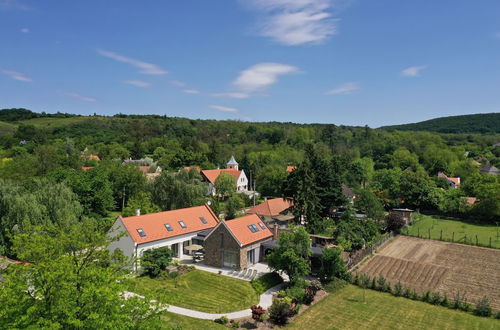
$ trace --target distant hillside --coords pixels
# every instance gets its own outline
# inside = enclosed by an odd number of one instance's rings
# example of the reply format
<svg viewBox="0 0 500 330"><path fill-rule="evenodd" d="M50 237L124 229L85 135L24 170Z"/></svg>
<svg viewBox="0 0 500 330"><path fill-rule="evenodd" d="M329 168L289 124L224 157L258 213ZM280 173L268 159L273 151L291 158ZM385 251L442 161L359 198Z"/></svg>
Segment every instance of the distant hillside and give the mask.
<svg viewBox="0 0 500 330"><path fill-rule="evenodd" d="M426 131L444 133L474 133L489 134L500 133L500 113L489 113L485 114L477 114L456 116L442 117L416 123L380 127L381 129L390 130L417 131Z"/></svg>

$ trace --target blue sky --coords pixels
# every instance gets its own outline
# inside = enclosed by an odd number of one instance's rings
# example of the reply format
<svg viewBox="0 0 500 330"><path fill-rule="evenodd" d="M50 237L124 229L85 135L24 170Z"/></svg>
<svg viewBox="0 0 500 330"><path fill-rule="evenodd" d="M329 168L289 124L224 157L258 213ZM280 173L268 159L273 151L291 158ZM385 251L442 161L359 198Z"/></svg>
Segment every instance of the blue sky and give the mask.
<svg viewBox="0 0 500 330"><path fill-rule="evenodd" d="M59 1L53 0L0 0L0 108L23 107L37 111L111 115L116 113L157 114L195 118L232 119L259 121L317 122L377 127L382 125L414 122L442 116L500 111L500 2L493 0L470 1L462 0L416 1L386 0L181 0L162 1L112 0Z"/></svg>

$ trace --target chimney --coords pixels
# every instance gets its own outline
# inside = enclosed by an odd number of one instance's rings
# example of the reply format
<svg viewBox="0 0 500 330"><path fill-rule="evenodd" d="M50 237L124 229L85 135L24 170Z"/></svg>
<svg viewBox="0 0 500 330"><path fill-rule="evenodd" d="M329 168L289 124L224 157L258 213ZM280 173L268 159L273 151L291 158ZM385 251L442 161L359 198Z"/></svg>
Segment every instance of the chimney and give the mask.
<svg viewBox="0 0 500 330"><path fill-rule="evenodd" d="M138 216L142 215L141 214L141 210L140 209L136 209L135 211L135 215Z"/></svg>
<svg viewBox="0 0 500 330"><path fill-rule="evenodd" d="M278 224L275 223L273 229L274 233L272 234L274 234L274 238L275 240L278 239Z"/></svg>
<svg viewBox="0 0 500 330"><path fill-rule="evenodd" d="M267 197L264 197L264 201L267 201Z"/></svg>

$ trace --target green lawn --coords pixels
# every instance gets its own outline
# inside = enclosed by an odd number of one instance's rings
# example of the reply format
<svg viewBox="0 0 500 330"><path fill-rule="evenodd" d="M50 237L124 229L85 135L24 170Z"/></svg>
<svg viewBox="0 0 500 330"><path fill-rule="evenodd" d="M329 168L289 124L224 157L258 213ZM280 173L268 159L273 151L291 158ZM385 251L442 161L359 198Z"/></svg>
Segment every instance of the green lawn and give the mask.
<svg viewBox="0 0 500 330"><path fill-rule="evenodd" d="M5 135L9 135L14 133L16 129L17 126L13 124L6 122L4 122L0 121L0 136Z"/></svg>
<svg viewBox="0 0 500 330"><path fill-rule="evenodd" d="M420 215L421 219L416 221L402 232L411 236L417 236L420 232L420 237L429 238L429 228L430 230L430 239L452 241L453 238L455 242L459 242L464 243L464 237L467 236L467 243L470 244L476 245L476 234L478 239L478 245L489 247L490 239L492 247L500 248L500 234L500 228L495 225L490 225L477 222L469 222L433 216ZM453 232L455 233L453 237Z"/></svg>
<svg viewBox="0 0 500 330"><path fill-rule="evenodd" d="M198 270L194 270L175 279L152 279L148 277L140 277L129 280L129 291L146 296L151 299L156 299L177 306L204 312L215 313L224 313L237 311L249 308L251 306L258 303L259 299L258 293L254 290L249 282Z"/></svg>
<svg viewBox="0 0 500 330"><path fill-rule="evenodd" d="M443 307L399 297L395 297L389 294L371 290L363 290L353 285L349 285L335 293L331 294L296 318L294 322L286 327L293 329L499 329L500 321L492 318L482 318L463 312L453 310Z"/></svg>
<svg viewBox="0 0 500 330"><path fill-rule="evenodd" d="M210 320L205 320L197 319L185 316L167 312L166 311L162 317L162 319L164 322L163 326L167 329L205 329L209 330L216 329L214 330L221 329L228 329L227 327Z"/></svg>

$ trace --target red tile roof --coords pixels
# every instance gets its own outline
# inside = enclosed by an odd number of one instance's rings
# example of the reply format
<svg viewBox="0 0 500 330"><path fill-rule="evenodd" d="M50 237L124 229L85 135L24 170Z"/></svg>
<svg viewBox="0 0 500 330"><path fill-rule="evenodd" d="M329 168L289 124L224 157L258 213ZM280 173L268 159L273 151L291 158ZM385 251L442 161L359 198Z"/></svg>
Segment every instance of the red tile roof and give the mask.
<svg viewBox="0 0 500 330"><path fill-rule="evenodd" d="M219 175L223 172L225 172L235 177L235 181L236 180L240 177L241 171L233 169L215 169L213 170L202 170L201 172L202 174L210 183L215 184L215 182Z"/></svg>
<svg viewBox="0 0 500 330"><path fill-rule="evenodd" d="M287 166L287 169L286 169L288 173L292 172L293 171L298 167L294 166Z"/></svg>
<svg viewBox="0 0 500 330"><path fill-rule="evenodd" d="M262 203L251 208L247 213L250 214L256 214L266 216L276 216L287 209L294 205L291 201L285 200L282 198L273 198L275 199L270 199Z"/></svg>
<svg viewBox="0 0 500 330"><path fill-rule="evenodd" d="M84 171L87 171L92 169L95 168L91 166L89 167L82 167L83 172Z"/></svg>
<svg viewBox="0 0 500 330"><path fill-rule="evenodd" d="M239 242L241 246L243 246L265 239L273 236L272 232L268 228L260 218L257 215L253 214L238 218L232 220L224 221L224 223L229 230L233 235ZM259 231L253 233L248 226L255 225ZM261 224L266 228L262 230Z"/></svg>
<svg viewBox="0 0 500 330"><path fill-rule="evenodd" d="M126 218L119 217L133 240L138 244L164 239L208 229L215 227L219 220L207 204L200 206L154 213L138 216L124 217ZM138 233L137 229L142 229L146 236L142 238ZM169 223L174 231L168 231L164 225ZM178 221L183 221L187 228L183 229ZM204 217L208 224L204 224L199 218Z"/></svg>

